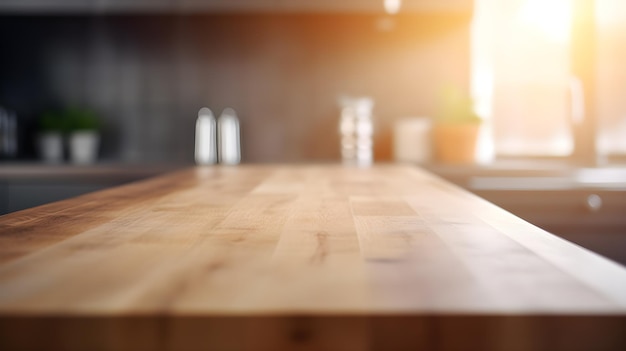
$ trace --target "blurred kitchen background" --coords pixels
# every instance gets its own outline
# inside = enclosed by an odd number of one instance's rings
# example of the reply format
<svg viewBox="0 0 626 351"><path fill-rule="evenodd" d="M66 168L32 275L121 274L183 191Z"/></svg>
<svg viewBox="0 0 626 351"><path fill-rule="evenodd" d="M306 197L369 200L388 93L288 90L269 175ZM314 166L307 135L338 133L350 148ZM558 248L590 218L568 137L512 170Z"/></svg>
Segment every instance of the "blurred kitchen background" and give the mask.
<svg viewBox="0 0 626 351"><path fill-rule="evenodd" d="M374 161L417 163L542 227L618 261L626 262L626 133L626 2L619 0L83 0L0 0L0 213L5 213L166 172L194 164L194 126L200 108L207 106L217 115L228 106L236 111L240 121L242 162L247 163L288 162L339 162L342 156L339 122L342 112L338 100L344 96L367 96L375 103L372 113ZM478 142L470 161L450 162L438 157L432 131L447 109L441 93L450 87L473 104L469 108L480 117ZM54 146L40 150L44 134L54 128L65 132L88 127L97 131L97 160L73 163L66 137L60 161L52 163L41 160ZM57 123L61 116L73 116L73 126ZM460 144L455 138L443 141L447 146Z"/></svg>
<svg viewBox="0 0 626 351"><path fill-rule="evenodd" d="M105 160L132 162L193 162L193 140L194 122L200 107L208 106L218 114L226 107L233 107L241 118L244 162L326 161L339 160L337 97L342 94L370 95L376 102L376 152L380 159L391 159L390 124L395 117L419 114L432 115L437 87L446 81L469 87L469 66L471 3L454 1L448 8L415 1L415 12L385 17L382 1L277 1L271 0L223 1L77 1L37 2L31 7L21 0L1 17L2 47L0 100L3 106L17 111L22 127L31 130L35 120L48 109L72 105L88 107L101 116L103 124L101 158ZM33 132L28 132L22 145L23 157L35 158Z"/></svg>

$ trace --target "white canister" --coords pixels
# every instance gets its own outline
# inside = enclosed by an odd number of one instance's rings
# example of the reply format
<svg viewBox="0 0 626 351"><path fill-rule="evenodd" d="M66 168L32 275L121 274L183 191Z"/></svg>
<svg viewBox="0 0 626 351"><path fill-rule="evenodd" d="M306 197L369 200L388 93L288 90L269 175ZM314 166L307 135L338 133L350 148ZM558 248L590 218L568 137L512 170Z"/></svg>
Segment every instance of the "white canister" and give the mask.
<svg viewBox="0 0 626 351"><path fill-rule="evenodd" d="M394 159L398 162L425 163L430 161L432 152L431 149L431 133L432 123L430 118L424 117L412 117L400 119L394 123L393 140Z"/></svg>

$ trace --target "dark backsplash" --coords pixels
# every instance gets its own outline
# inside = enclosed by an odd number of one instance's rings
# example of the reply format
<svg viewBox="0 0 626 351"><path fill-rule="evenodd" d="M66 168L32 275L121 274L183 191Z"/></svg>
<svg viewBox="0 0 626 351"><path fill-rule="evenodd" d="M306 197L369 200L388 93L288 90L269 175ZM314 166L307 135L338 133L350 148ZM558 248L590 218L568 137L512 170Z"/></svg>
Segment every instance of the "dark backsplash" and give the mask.
<svg viewBox="0 0 626 351"><path fill-rule="evenodd" d="M308 161L339 159L337 96L344 95L371 95L376 101L375 155L379 161L390 158L390 126L395 119L403 116L430 115L434 112L438 87L448 83L469 86L469 14L412 14L395 17L392 31L380 29L381 16L337 14L217 14L213 15L75 16L0 16L1 55L0 60L0 105L16 110L20 119L22 157L33 157L34 120L44 110L70 105L84 106L95 110L104 120L102 155L104 159L137 162L192 162L194 121L199 107L208 106L218 115L226 107L234 108L241 118L244 162Z"/></svg>

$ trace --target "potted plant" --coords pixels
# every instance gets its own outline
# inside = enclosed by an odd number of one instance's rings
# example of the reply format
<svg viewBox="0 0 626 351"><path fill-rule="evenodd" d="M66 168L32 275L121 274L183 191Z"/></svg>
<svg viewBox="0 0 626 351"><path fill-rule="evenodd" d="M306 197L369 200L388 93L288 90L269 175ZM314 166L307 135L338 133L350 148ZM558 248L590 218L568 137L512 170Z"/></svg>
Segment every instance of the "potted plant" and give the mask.
<svg viewBox="0 0 626 351"><path fill-rule="evenodd" d="M468 164L475 163L478 137L480 126L482 119L475 113L472 99L466 94L459 89L453 88L447 88L442 94L433 129L433 137L435 156L436 160L443 163L460 164Z"/></svg>
<svg viewBox="0 0 626 351"><path fill-rule="evenodd" d="M65 126L65 122L62 115L51 111L47 111L39 118L38 129L37 146L40 156L45 162L52 163L60 163L63 159L63 133Z"/></svg>
<svg viewBox="0 0 626 351"><path fill-rule="evenodd" d="M99 130L100 126L100 122L94 112L89 110L76 108L70 108L65 111L65 115L67 126L69 153L71 162L77 164L90 164L95 162L97 158L100 140Z"/></svg>

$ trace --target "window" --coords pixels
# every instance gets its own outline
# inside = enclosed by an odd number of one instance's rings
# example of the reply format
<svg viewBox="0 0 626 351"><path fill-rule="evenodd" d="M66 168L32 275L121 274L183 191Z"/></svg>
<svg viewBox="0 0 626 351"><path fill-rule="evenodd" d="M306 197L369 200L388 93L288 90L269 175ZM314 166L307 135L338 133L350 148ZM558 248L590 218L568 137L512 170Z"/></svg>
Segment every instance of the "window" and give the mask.
<svg viewBox="0 0 626 351"><path fill-rule="evenodd" d="M572 41L578 39L571 36L575 1L593 1L591 0L476 0L472 34L472 92L475 99L477 112L485 118L487 132L490 136L482 146L482 159L488 159L490 155L505 156L568 156L572 154L576 141L572 132L572 126L584 103L593 103L591 117L598 128L595 137L596 150L603 154L626 153L626 64L626 10L626 3L622 0L595 0L596 46L593 98L584 96L582 86L588 82L576 79L572 74Z"/></svg>
<svg viewBox="0 0 626 351"><path fill-rule="evenodd" d="M599 117L598 132L598 150L603 154L626 154L626 0L596 0L596 15L598 26L597 78L597 113Z"/></svg>

